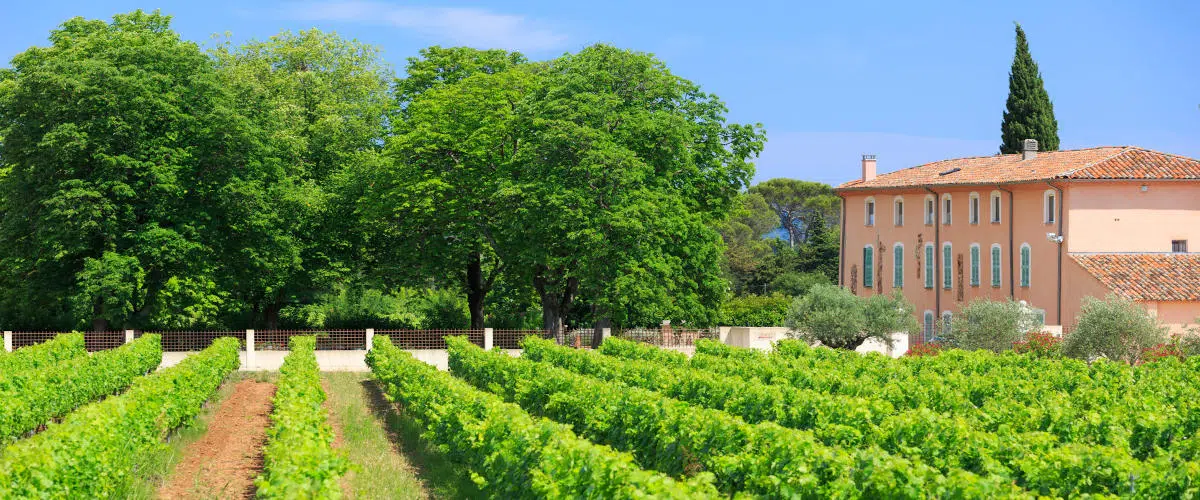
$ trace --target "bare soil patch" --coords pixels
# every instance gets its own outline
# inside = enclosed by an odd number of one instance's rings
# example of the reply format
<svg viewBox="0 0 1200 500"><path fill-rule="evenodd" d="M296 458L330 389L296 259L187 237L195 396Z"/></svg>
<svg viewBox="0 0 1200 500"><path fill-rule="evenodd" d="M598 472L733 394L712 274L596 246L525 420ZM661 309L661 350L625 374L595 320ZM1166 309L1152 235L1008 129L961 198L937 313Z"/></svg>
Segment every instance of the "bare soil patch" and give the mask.
<svg viewBox="0 0 1200 500"><path fill-rule="evenodd" d="M223 402L212 418L205 435L188 446L170 481L158 491L158 497L166 499L216 498L253 498L255 493L254 480L261 472L263 464L262 448L266 439L266 429L270 424L271 400L275 391L275 384L243 379L235 385L233 393Z"/></svg>

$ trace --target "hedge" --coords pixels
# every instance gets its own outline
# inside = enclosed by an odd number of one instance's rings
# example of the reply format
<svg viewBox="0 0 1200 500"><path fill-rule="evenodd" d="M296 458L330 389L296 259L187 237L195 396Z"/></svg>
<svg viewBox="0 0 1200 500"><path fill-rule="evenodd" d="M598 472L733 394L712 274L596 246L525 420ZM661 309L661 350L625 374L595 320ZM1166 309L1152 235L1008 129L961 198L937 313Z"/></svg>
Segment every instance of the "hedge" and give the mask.
<svg viewBox="0 0 1200 500"><path fill-rule="evenodd" d="M81 405L122 391L140 377L157 368L161 362L162 354L159 335L146 335L130 343L113 349L76 357L51 365L8 374L0 383L0 442L15 439L46 424L50 419L63 416Z"/></svg>
<svg viewBox="0 0 1200 500"><path fill-rule="evenodd" d="M583 436L635 454L642 465L677 477L707 470L715 475L719 489L725 494L747 493L772 497L853 497L924 498L930 496L972 497L1023 496L1022 492L999 478L983 478L960 470L944 476L925 464L894 456L875 447L850 449L822 444L811 432L786 428L769 421L753 425L722 411L696 407L648 390L595 379L547 364L511 357L499 352L486 352L459 337L449 340L451 372L478 386L495 392L527 409L571 426Z"/></svg>
<svg viewBox="0 0 1200 500"><path fill-rule="evenodd" d="M162 441L169 431L195 416L229 373L238 367L239 342L231 337L215 340L209 348L188 357L177 365L139 379L123 394L76 410L59 423L49 425L45 431L7 447L0 456L0 498L108 498L126 496L136 472L134 466L151 452L165 445Z"/></svg>
<svg viewBox="0 0 1200 500"><path fill-rule="evenodd" d="M86 355L84 336L80 333L60 334L45 342L17 349L11 353L5 352L0 352L0 378L6 378L13 373L52 365L58 362L77 357Z"/></svg>
<svg viewBox="0 0 1200 500"><path fill-rule="evenodd" d="M567 426L532 417L515 405L503 402L498 396L477 390L465 382L435 368L394 347L386 336L376 336L367 359L374 375L390 399L403 405L406 412L425 428L424 438L437 445L452 461L468 468L473 479L487 497L541 498L718 498L708 474L680 483L661 474L640 469L631 456L577 437Z"/></svg>
<svg viewBox="0 0 1200 500"><path fill-rule="evenodd" d="M350 469L350 462L343 454L333 449L334 432L326 421L327 412L323 406L326 396L320 384L319 369L314 352L316 339L310 336L289 338L290 352L282 365L273 402L272 425L267 431L268 440L264 450L264 473L256 481L258 498L340 498L342 493L338 479Z"/></svg>

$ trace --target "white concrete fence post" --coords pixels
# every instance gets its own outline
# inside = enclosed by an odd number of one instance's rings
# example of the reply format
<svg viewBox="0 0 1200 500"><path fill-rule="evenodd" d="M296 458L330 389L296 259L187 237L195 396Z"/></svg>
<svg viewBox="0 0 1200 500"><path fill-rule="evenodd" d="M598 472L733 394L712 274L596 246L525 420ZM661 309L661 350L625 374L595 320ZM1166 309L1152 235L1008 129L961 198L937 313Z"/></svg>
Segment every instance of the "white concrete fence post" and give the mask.
<svg viewBox="0 0 1200 500"><path fill-rule="evenodd" d="M611 336L611 328L601 328L601 342L604 342L603 341Z"/></svg>
<svg viewBox="0 0 1200 500"><path fill-rule="evenodd" d="M484 328L484 344L483 348L486 350L491 350L494 345L494 332L493 328Z"/></svg>
<svg viewBox="0 0 1200 500"><path fill-rule="evenodd" d="M246 354L247 366L244 368L251 369L255 366L254 347L255 342L254 331L253 329L246 329Z"/></svg>
<svg viewBox="0 0 1200 500"><path fill-rule="evenodd" d="M12 331L3 331L4 341L4 348L6 352L12 352L13 348L12 337Z"/></svg>
<svg viewBox="0 0 1200 500"><path fill-rule="evenodd" d="M371 350L373 346L374 328L367 328L365 331L365 342L366 350Z"/></svg>
<svg viewBox="0 0 1200 500"><path fill-rule="evenodd" d="M134 338L134 330L125 330L124 333L124 338L125 338L124 342L127 344L133 342Z"/></svg>

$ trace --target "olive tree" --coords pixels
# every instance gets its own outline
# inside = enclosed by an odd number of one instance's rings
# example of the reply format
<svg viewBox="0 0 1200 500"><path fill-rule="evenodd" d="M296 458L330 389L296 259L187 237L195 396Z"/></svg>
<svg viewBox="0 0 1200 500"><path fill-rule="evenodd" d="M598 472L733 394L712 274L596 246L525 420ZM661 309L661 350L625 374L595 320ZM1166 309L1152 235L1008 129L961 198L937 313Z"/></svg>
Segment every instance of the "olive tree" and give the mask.
<svg viewBox="0 0 1200 500"><path fill-rule="evenodd" d="M1026 333L1038 326L1038 321L1033 309L1013 300L996 301L980 298L969 302L953 319L947 339L953 346L966 350L976 350L981 349L998 352L1012 349L1014 343L1023 339Z"/></svg>
<svg viewBox="0 0 1200 500"><path fill-rule="evenodd" d="M912 306L899 295L877 295L866 298L857 297L847 289L835 285L819 284L813 286L806 295L795 299L784 323L790 330L789 335L837 349L855 349L869 339L878 339L891 347L893 332L913 333L918 329Z"/></svg>
<svg viewBox="0 0 1200 500"><path fill-rule="evenodd" d="M1134 302L1115 295L1110 295L1103 300L1090 297L1085 298L1079 319L1074 329L1066 337L1064 343L1064 355L1087 360L1103 357L1135 364L1140 360L1143 350L1164 342L1166 338L1166 331L1144 308Z"/></svg>

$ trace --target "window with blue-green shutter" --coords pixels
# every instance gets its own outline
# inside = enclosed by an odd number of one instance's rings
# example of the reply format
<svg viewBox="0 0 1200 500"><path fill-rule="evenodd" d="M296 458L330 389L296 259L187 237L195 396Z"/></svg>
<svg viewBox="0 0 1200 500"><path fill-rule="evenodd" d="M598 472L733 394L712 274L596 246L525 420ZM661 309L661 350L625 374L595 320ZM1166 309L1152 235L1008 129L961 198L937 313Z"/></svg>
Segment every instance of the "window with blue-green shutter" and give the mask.
<svg viewBox="0 0 1200 500"><path fill-rule="evenodd" d="M930 310L926 310L924 314L923 342L928 342L935 336L935 316L934 312Z"/></svg>
<svg viewBox="0 0 1200 500"><path fill-rule="evenodd" d="M930 289L934 288L935 279L934 277L935 265L934 261L935 257L935 251L932 243L928 243L925 247L925 288Z"/></svg>
<svg viewBox="0 0 1200 500"><path fill-rule="evenodd" d="M902 244L897 243L894 247L893 252L893 257L894 261L893 266L894 274L893 279L895 288L903 288L903 267L904 253Z"/></svg>
<svg viewBox="0 0 1200 500"><path fill-rule="evenodd" d="M977 288L980 284L980 275L981 271L980 266L980 248L978 244L973 244L970 248L970 285Z"/></svg>
<svg viewBox="0 0 1200 500"><path fill-rule="evenodd" d="M992 287L999 288L1001 285L1001 248L998 244L994 244L991 248L991 281Z"/></svg>
<svg viewBox="0 0 1200 500"><path fill-rule="evenodd" d="M1020 249L1020 286L1025 287L1029 287L1031 278L1031 247L1027 244L1023 244Z"/></svg>
<svg viewBox="0 0 1200 500"><path fill-rule="evenodd" d="M953 276L952 265L952 248L951 244L947 242L943 246L942 266L943 280L943 289L952 289L952 280Z"/></svg>
<svg viewBox="0 0 1200 500"><path fill-rule="evenodd" d="M873 247L868 245L863 248L863 286L867 288L873 287L873 274L874 270L873 257Z"/></svg>

